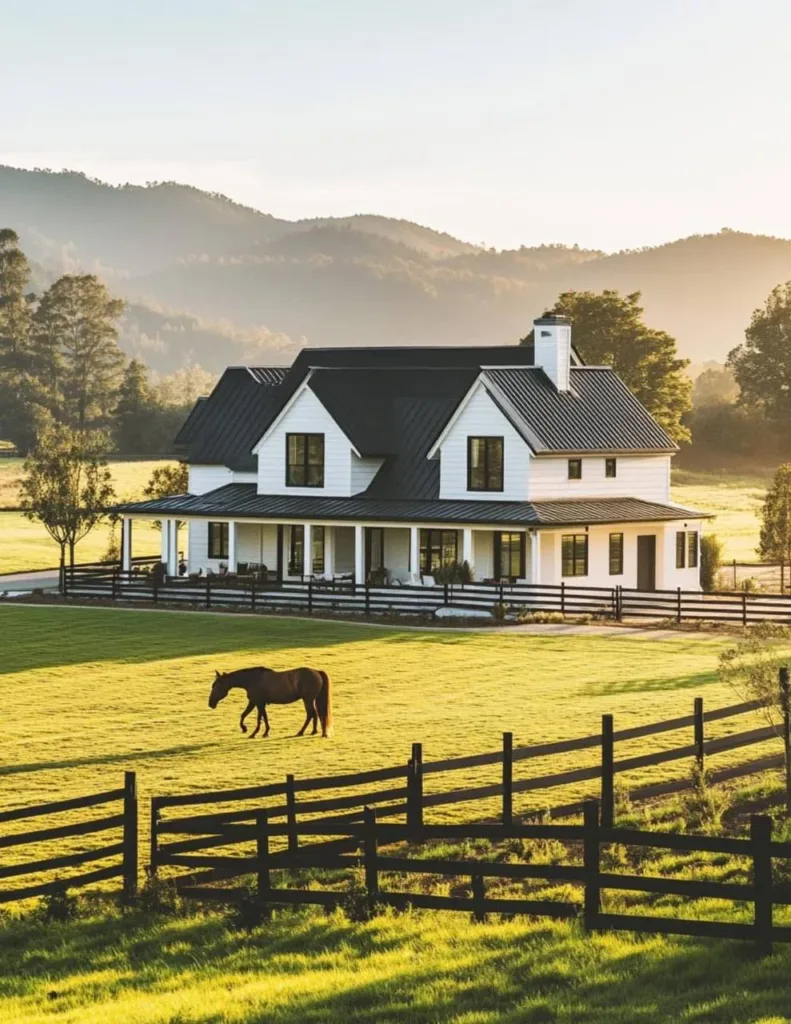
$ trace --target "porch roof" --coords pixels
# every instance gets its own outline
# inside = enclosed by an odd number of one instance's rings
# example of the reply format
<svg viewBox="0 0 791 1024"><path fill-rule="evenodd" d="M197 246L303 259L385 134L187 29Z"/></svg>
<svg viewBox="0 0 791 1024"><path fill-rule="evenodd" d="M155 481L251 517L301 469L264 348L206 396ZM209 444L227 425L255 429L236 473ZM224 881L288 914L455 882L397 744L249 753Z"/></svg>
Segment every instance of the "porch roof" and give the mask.
<svg viewBox="0 0 791 1024"><path fill-rule="evenodd" d="M119 513L204 518L209 517L264 520L320 520L402 522L406 524L418 522L459 523L537 527L659 521L708 518L709 514L671 504L665 504L634 498L598 498L531 502L395 499L379 499L363 495L348 497L323 497L257 494L255 484L234 483L201 495L182 495L168 498L120 504L113 510Z"/></svg>

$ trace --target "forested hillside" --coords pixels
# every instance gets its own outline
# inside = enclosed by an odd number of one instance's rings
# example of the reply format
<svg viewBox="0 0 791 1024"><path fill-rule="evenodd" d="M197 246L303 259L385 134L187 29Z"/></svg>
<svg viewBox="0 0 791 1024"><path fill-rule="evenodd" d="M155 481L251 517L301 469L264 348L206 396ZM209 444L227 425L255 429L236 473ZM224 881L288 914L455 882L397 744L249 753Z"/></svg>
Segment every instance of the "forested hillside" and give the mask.
<svg viewBox="0 0 791 1024"><path fill-rule="evenodd" d="M128 353L141 356L161 373L195 361L213 371L242 360L287 362L301 345L514 343L527 332L531 320L567 289L641 291L647 322L677 337L680 354L696 363L725 357L740 342L751 315L777 283L791 279L791 241L724 230L716 235L694 236L649 249L611 254L558 245L495 252L409 222L369 214L290 222L178 183L112 187L71 172L26 171L0 167L0 223L15 228L27 253L49 276L80 269L101 274L113 291L131 301L122 326L121 344Z"/></svg>

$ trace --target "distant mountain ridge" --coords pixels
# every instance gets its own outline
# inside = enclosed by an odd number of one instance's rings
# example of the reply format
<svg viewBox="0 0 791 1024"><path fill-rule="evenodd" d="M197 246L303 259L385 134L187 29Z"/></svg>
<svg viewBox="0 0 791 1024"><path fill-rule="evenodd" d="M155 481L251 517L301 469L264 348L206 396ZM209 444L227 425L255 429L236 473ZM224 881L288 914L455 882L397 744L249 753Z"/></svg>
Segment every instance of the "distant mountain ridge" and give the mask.
<svg viewBox="0 0 791 1024"><path fill-rule="evenodd" d="M777 283L791 279L791 240L728 231L686 238L656 247L613 254L554 244L501 251L486 249L412 222L368 214L289 221L234 202L226 197L175 183L113 187L74 172L29 171L0 166L0 225L16 229L28 254L49 274L80 270L100 273L112 289L130 300L122 341L128 352L138 354L163 373L194 361L215 372L233 362L287 363L301 345L515 344L536 316L567 289L642 291L647 321L674 334L682 354L697 363L722 358L741 341L751 315Z"/></svg>

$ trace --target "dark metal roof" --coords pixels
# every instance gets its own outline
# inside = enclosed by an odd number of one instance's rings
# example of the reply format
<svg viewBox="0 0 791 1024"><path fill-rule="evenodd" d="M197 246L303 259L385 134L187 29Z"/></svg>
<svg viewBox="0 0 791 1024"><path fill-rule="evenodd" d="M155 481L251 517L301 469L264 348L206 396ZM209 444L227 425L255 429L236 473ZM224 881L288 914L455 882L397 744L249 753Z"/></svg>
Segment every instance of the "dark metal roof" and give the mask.
<svg viewBox="0 0 791 1024"><path fill-rule="evenodd" d="M231 517L236 519L293 520L353 520L521 525L526 526L553 526L676 520L707 517L702 513L677 506L629 498L545 501L534 502L429 500L378 498L366 496L342 497L323 497L257 494L255 484L230 484L200 496L187 495L120 505L114 510L119 512L194 517Z"/></svg>
<svg viewBox="0 0 791 1024"><path fill-rule="evenodd" d="M678 448L610 367L572 367L569 391L559 391L542 369L521 367L486 369L484 381L493 398L537 454L567 452L673 452Z"/></svg>
<svg viewBox="0 0 791 1024"><path fill-rule="evenodd" d="M288 372L289 368L280 366L276 367L249 367L248 365L247 370L257 383L273 386L280 385L283 381Z"/></svg>

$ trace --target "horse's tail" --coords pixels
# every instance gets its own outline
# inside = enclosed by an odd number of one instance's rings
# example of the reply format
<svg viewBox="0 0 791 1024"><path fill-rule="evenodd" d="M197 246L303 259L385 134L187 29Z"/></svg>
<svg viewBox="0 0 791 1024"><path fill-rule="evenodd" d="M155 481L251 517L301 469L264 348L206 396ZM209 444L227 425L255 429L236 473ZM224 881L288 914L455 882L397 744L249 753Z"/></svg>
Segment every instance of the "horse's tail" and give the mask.
<svg viewBox="0 0 791 1024"><path fill-rule="evenodd" d="M331 686L329 677L327 673L323 671L318 671L318 674L322 681L322 686L316 698L316 706L321 722L323 735L331 735L332 719Z"/></svg>

